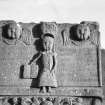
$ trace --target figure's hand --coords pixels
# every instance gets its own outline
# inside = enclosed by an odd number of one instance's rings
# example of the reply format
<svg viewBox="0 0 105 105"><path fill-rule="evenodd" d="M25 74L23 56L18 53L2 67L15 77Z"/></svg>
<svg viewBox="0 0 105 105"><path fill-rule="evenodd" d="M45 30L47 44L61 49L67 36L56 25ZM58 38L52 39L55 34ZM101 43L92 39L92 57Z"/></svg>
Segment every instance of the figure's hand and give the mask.
<svg viewBox="0 0 105 105"><path fill-rule="evenodd" d="M51 72L55 73L55 68L51 70L50 73L53 73Z"/></svg>

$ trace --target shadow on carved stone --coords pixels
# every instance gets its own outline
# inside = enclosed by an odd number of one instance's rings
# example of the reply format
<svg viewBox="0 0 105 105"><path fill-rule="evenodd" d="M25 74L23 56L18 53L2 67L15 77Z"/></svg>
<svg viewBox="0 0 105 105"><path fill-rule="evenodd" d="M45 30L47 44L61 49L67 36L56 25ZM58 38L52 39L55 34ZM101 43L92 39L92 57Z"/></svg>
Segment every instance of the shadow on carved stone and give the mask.
<svg viewBox="0 0 105 105"><path fill-rule="evenodd" d="M38 51L38 53L33 56L32 59L29 61L29 63L28 63L30 66L32 63L33 65L37 65L38 66L38 73L37 73L37 77L32 79L31 88L35 88L36 87L37 88L38 87L39 77L40 77L41 69L42 68L42 62L41 62L41 58L38 58L40 56L40 53L39 52L43 50L42 41L41 39L39 39L35 41L34 46L35 46L35 48ZM35 68L32 68L35 69ZM34 67L36 67L34 66Z"/></svg>
<svg viewBox="0 0 105 105"><path fill-rule="evenodd" d="M42 39L38 38L40 39L37 39L34 43L35 48L38 52L43 51Z"/></svg>
<svg viewBox="0 0 105 105"><path fill-rule="evenodd" d="M8 25L4 25L2 28L2 37L7 38L9 38L8 35L7 31L8 27Z"/></svg>
<svg viewBox="0 0 105 105"><path fill-rule="evenodd" d="M36 86L35 83L35 79L32 80L31 87L36 87L34 86L38 87L39 83L39 79L42 72L42 66L43 66L41 61L43 60L40 58L36 61L36 66L37 64L39 69L38 70L38 74L36 79L37 81Z"/></svg>
<svg viewBox="0 0 105 105"><path fill-rule="evenodd" d="M42 33L41 28L41 26L42 25L38 24L34 26L32 30L33 37L36 38L40 38Z"/></svg>
<svg viewBox="0 0 105 105"><path fill-rule="evenodd" d="M32 32L32 34L34 38L39 38L34 42L34 46L35 48L38 52L39 53L35 54L29 62L28 64L31 65L33 62L35 66L36 64L38 67L38 72L37 77L32 79L32 82L30 87L33 88L38 88L38 85L41 72L42 65L41 58L38 58L39 55L40 57L40 52L43 51L43 48L41 36L42 33L40 28L40 24L37 24L37 25L33 27Z"/></svg>
<svg viewBox="0 0 105 105"><path fill-rule="evenodd" d="M102 99L98 98L94 98L92 101L91 105L102 105Z"/></svg>
<svg viewBox="0 0 105 105"><path fill-rule="evenodd" d="M43 65L42 65L41 58L37 59L39 55L39 53L36 54L36 55L33 56L33 58L30 60L29 65L31 65L32 62L33 64L38 66L38 72L36 78L34 78L32 79L31 88L37 88L38 87L39 80L41 72L42 69L41 69ZM34 67L33 69L35 69ZM37 59L37 60L36 60Z"/></svg>
<svg viewBox="0 0 105 105"><path fill-rule="evenodd" d="M12 98L10 98L9 100L8 98L8 103L11 105L15 104L14 103Z"/></svg>
<svg viewBox="0 0 105 105"><path fill-rule="evenodd" d="M37 41L36 39L34 43L35 49L39 52L40 50L41 52L43 48L42 41L41 37L42 33L40 24L38 24L32 28L32 34L34 38L37 38Z"/></svg>
<svg viewBox="0 0 105 105"><path fill-rule="evenodd" d="M24 77L23 75L24 71L24 65L21 65L20 68L19 76L22 80Z"/></svg>
<svg viewBox="0 0 105 105"><path fill-rule="evenodd" d="M78 25L73 25L70 30L70 39L75 41L79 41L79 40L76 35L76 32Z"/></svg>

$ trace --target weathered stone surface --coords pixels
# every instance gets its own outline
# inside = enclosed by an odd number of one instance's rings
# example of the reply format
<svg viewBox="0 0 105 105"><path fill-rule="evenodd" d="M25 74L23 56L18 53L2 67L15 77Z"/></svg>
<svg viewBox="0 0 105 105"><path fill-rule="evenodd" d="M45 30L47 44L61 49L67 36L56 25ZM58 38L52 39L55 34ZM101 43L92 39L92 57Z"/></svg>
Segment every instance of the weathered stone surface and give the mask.
<svg viewBox="0 0 105 105"><path fill-rule="evenodd" d="M91 41L91 39L90 39L86 41L77 41L70 39L70 28L71 30L70 26L73 27L73 25L69 24L58 24L56 26L58 30L58 34L56 34L55 43L55 49L57 53L58 64L56 73L57 79L59 86L82 86L80 85L87 86L98 86L100 85L98 79L101 77L97 76L98 74L98 67L97 62L98 64L97 54L99 57L97 49L99 50L96 43L95 46ZM0 61L1 69L0 71L2 75L1 74L1 79L0 81L1 85L16 85L20 86L21 83L22 85L21 86L30 86L31 82L30 80L27 80L19 78L19 74L21 74L22 70L22 66L24 69L24 64L26 64L30 62L35 55L37 56L37 53L44 49L42 49L40 35L41 37L40 32L37 36L40 38L35 38L35 37L32 32L32 34L24 34L24 31L22 35L20 38L20 39L16 45L9 45L1 41L0 48ZM27 41L27 37L31 37L32 40L29 40L32 42L29 45L24 43L24 39L26 38ZM66 32L69 34L65 34L63 38L62 35L62 30L64 30L65 29L69 29L69 31ZM68 41L69 41L67 45L63 45L63 40L65 40L64 37L67 37ZM33 27L36 27L36 24L33 24L35 25L29 27L29 26L26 25L27 29L31 31ZM24 35L25 38L22 40L22 36ZM55 30L54 28L52 34L56 31ZM34 65L38 66L37 65L36 63L34 61ZM21 25L22 29L24 29L23 25ZM93 37L99 37L99 35L97 35ZM8 76L9 74L13 76L10 77ZM6 78L8 79L4 79L4 77ZM42 27L37 27L39 28L41 28ZM50 30L49 34L51 32ZM7 82L10 81L12 82ZM4 75L3 73L4 71Z"/></svg>
<svg viewBox="0 0 105 105"><path fill-rule="evenodd" d="M103 85L103 93L105 97L105 62L104 64L105 60L105 50L103 49L101 50L102 62L102 77L103 83L102 81ZM104 96L104 101L103 105L105 104L105 98Z"/></svg>
<svg viewBox="0 0 105 105"><path fill-rule="evenodd" d="M62 24L58 24L55 22L42 22L37 24L35 23L17 23L14 21L1 21L0 24L0 95L4 95L4 97L0 97L6 100L6 104L18 104L17 101L19 98L21 104L28 105L26 104L32 105L36 103L32 102L34 96L46 97L55 98L50 102L46 102L46 98L42 103L38 102L37 104L58 104L82 105L86 104L87 105L97 105L96 102L100 104L103 96L102 87L102 78L101 63L100 40L99 27L98 23L94 22L88 22L84 21L79 24L70 24L66 23ZM40 88L42 88L45 87L46 91L45 93L40 93ZM63 99L60 103L59 102L55 103L56 97ZM4 34L9 35L9 37L4 37ZM48 90L51 88L52 90L49 94ZM21 95L18 97L14 97L14 95ZM11 24L14 24L10 27L6 27ZM6 96L11 95L11 99ZM7 101L9 100L13 100L9 103ZM31 98L26 97L27 94ZM14 28L17 29L13 32ZM9 30L9 34L6 34L8 31ZM66 103L65 100L69 100ZM43 80L45 82L40 82ZM61 98L64 96L66 98ZM47 36L47 38L44 37ZM53 74L52 72L53 69Z"/></svg>
<svg viewBox="0 0 105 105"><path fill-rule="evenodd" d="M37 96L26 96L28 97L24 96L14 96L8 97L9 96L5 97L0 97L1 98L0 101L3 105L102 105L101 102L102 101L98 98L93 98L89 97L91 98L79 97L69 97L61 96L63 97L51 96L50 97L48 96L43 97Z"/></svg>

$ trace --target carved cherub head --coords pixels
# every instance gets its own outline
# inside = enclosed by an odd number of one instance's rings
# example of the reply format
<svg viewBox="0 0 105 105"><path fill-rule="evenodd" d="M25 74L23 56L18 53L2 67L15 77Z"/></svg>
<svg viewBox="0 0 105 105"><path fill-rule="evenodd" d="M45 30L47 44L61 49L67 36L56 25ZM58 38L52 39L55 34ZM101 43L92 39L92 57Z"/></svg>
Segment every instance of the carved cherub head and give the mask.
<svg viewBox="0 0 105 105"><path fill-rule="evenodd" d="M87 40L90 36L90 29L88 25L84 24L79 24L77 28L77 36L78 40Z"/></svg>
<svg viewBox="0 0 105 105"><path fill-rule="evenodd" d="M52 51L53 50L54 42L54 36L50 34L45 34L43 37L43 44L44 50L48 51Z"/></svg>
<svg viewBox="0 0 105 105"><path fill-rule="evenodd" d="M21 28L19 24L15 23L9 23L7 29L8 38L11 39L19 39L19 38L21 34L22 29Z"/></svg>

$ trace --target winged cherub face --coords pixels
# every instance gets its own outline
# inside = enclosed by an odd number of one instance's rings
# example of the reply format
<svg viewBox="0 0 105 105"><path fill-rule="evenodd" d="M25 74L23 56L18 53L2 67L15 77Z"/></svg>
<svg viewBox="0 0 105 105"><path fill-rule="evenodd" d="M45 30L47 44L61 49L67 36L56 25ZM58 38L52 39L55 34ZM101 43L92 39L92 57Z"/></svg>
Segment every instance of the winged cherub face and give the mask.
<svg viewBox="0 0 105 105"><path fill-rule="evenodd" d="M7 34L8 32L8 37L11 39L18 39L19 38L21 33L19 32L21 31L19 26L18 28L18 25L15 23L12 23L8 25L8 29L7 32L8 30Z"/></svg>
<svg viewBox="0 0 105 105"><path fill-rule="evenodd" d="M89 26L82 24L81 23L77 29L77 35L78 39L83 40L87 40L90 36L90 31Z"/></svg>

